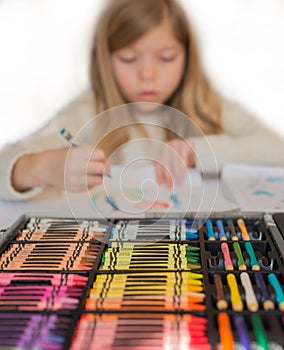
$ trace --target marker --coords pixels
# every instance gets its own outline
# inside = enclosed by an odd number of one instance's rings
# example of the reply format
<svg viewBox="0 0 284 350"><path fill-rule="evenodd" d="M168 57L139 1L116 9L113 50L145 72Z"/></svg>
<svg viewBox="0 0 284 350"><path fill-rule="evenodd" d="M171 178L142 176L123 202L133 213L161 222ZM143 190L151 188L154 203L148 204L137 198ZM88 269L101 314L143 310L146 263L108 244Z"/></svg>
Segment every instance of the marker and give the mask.
<svg viewBox="0 0 284 350"><path fill-rule="evenodd" d="M213 240L217 239L215 237L215 233L214 233L212 221L209 218L207 221L206 219L206 224L207 230L208 240Z"/></svg>
<svg viewBox="0 0 284 350"><path fill-rule="evenodd" d="M274 290L275 290L276 298L278 305L279 309L282 311L284 311L284 293L282 288L277 277L274 273L270 273L269 275L268 273L268 279Z"/></svg>
<svg viewBox="0 0 284 350"><path fill-rule="evenodd" d="M237 314L233 316L234 322L237 332L239 340L240 345L243 350L251 350L250 341L247 328L246 325L245 320L243 316L239 314Z"/></svg>
<svg viewBox="0 0 284 350"><path fill-rule="evenodd" d="M228 270L232 270L234 269L232 261L230 255L229 248L227 243L223 242L221 245L221 249L224 257L224 261L225 269Z"/></svg>
<svg viewBox="0 0 284 350"><path fill-rule="evenodd" d="M248 273L244 272L243 271L240 275L241 282L243 287L245 291L245 296L247 307L250 311L255 312L258 310L258 303L252 286L251 281L249 277Z"/></svg>
<svg viewBox="0 0 284 350"><path fill-rule="evenodd" d="M257 285L260 290L261 295L261 299L263 306L263 307L266 311L270 310L274 310L274 304L271 298L267 289L267 287L261 273L255 273L254 276L255 280Z"/></svg>
<svg viewBox="0 0 284 350"><path fill-rule="evenodd" d="M242 271L247 270L247 267L244 260L240 246L238 242L234 242L233 244L233 248L235 253L237 257L237 259L238 269Z"/></svg>
<svg viewBox="0 0 284 350"><path fill-rule="evenodd" d="M227 313L223 312L222 312L217 315L218 324L218 328L220 337L220 349L229 350L233 350L235 349L234 344L234 340L230 322L230 319Z"/></svg>
<svg viewBox="0 0 284 350"><path fill-rule="evenodd" d="M251 268L255 271L259 271L260 270L260 266L257 259L256 258L254 250L252 244L249 242L245 242L244 246L249 255Z"/></svg>
<svg viewBox="0 0 284 350"><path fill-rule="evenodd" d="M226 276L227 280L230 290L230 294L232 307L234 311L242 311L243 309L243 304L236 279L235 275L231 273Z"/></svg>
<svg viewBox="0 0 284 350"><path fill-rule="evenodd" d="M222 220L218 220L217 219L216 224L218 228L219 234L219 239L222 241L226 241L227 239L224 228L223 223L223 221Z"/></svg>
<svg viewBox="0 0 284 350"><path fill-rule="evenodd" d="M235 314L233 317L235 327L237 331L239 342L240 345L243 350L251 350L250 341L247 328L245 322L244 318L243 316L239 314Z"/></svg>
<svg viewBox="0 0 284 350"><path fill-rule="evenodd" d="M251 321L256 338L258 348L264 350L269 350L268 340L266 336L262 321L258 313L253 313L251 316Z"/></svg>
<svg viewBox="0 0 284 350"><path fill-rule="evenodd" d="M217 301L216 305L219 310L222 310L227 309L228 305L227 301L225 297L222 280L221 275L218 274L214 274L213 278L216 291L216 299Z"/></svg>
<svg viewBox="0 0 284 350"><path fill-rule="evenodd" d="M227 224L230 230L231 234L231 239L235 241L239 240L238 239L238 236L236 232L234 224L232 220L233 219L228 219L227 222Z"/></svg>
<svg viewBox="0 0 284 350"><path fill-rule="evenodd" d="M241 235L243 240L247 241L251 240L250 239L245 223L243 219L239 219L238 218L237 223L241 231Z"/></svg>
<svg viewBox="0 0 284 350"><path fill-rule="evenodd" d="M75 147L79 147L79 143L75 142L73 136L64 128L62 129L61 129L60 133L68 142L71 146Z"/></svg>

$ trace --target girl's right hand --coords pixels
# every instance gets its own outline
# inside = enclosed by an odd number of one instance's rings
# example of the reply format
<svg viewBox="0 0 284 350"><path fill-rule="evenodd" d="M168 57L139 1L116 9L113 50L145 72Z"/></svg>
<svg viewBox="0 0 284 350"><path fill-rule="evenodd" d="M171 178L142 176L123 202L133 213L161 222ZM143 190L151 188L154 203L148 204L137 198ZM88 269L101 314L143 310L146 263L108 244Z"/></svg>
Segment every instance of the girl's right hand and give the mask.
<svg viewBox="0 0 284 350"><path fill-rule="evenodd" d="M106 167L106 161L104 153L101 149L94 149L94 147L89 145L82 145L78 147L70 147L45 151L33 154L24 155L19 159L15 165L12 176L12 184L17 191L24 191L34 187L51 186L62 189L66 189L70 191L82 191L93 187L102 183L103 177L107 172Z"/></svg>
<svg viewBox="0 0 284 350"><path fill-rule="evenodd" d="M64 169L65 183L65 189L72 191L80 191L85 190L101 184L103 180L103 176L107 175L106 164L106 159L104 153L101 149L96 149L92 146L84 144L78 147L73 147L69 149L68 157L66 160Z"/></svg>

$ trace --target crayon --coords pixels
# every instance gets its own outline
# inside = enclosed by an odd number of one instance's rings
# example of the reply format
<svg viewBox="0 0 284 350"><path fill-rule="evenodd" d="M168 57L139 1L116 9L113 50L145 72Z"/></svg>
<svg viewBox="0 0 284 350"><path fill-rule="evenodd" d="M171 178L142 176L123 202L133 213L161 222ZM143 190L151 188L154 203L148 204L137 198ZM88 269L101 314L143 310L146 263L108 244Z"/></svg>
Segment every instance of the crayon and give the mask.
<svg viewBox="0 0 284 350"><path fill-rule="evenodd" d="M207 325L206 318L188 315L180 316L181 315L144 314L139 313L131 314L125 313L120 315L84 315L80 318L75 336L71 346L71 350L76 350L88 340L90 348L94 347L100 350L113 348L120 349L134 348L139 347L139 349L152 349L170 347L180 348L183 344L187 344L187 347L202 350L209 350L210 346L206 335Z"/></svg>

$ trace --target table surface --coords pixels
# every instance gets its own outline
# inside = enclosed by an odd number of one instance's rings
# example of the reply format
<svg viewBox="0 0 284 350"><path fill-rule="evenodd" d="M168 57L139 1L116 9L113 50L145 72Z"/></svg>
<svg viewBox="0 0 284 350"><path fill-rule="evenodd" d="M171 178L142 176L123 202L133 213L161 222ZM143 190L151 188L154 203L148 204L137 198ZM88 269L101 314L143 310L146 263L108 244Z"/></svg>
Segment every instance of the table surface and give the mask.
<svg viewBox="0 0 284 350"><path fill-rule="evenodd" d="M65 192L52 189L48 189L33 199L28 201L8 201L0 200L0 228L3 229L15 222L17 218L24 214L31 215L55 217L96 218L104 217L113 218L133 216L137 217L154 216L160 216L164 214L163 212L141 212L141 215L122 213L119 211L99 212L91 205L89 200L85 193L70 193L66 195ZM206 184L207 190L204 196L205 210L209 212L231 211L235 212L239 209L237 205L227 198L224 189L217 180L207 180ZM169 211L167 214L179 215L184 213L177 211ZM212 196L217 197L212 208ZM205 203L210 203L210 206L207 208Z"/></svg>

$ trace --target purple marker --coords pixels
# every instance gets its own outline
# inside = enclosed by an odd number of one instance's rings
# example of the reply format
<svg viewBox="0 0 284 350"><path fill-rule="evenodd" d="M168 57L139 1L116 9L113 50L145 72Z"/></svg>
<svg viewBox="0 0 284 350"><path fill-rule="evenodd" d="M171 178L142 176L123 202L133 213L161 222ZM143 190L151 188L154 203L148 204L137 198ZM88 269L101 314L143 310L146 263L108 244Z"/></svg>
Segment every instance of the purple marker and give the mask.
<svg viewBox="0 0 284 350"><path fill-rule="evenodd" d="M239 314L235 314L233 317L235 327L237 331L239 342L243 350L251 350L250 341L248 334L247 329L244 318L243 316Z"/></svg>

